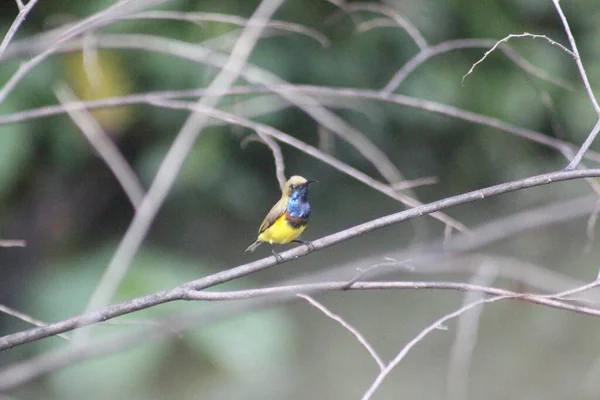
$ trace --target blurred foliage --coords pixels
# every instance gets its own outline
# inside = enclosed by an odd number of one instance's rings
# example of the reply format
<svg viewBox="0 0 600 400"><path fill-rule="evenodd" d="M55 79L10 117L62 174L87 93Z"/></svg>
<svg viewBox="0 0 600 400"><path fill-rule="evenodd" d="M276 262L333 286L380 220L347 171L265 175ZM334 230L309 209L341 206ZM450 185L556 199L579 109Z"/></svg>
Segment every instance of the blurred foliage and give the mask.
<svg viewBox="0 0 600 400"><path fill-rule="evenodd" d="M19 399L52 399L107 398L256 399L357 398L377 371L356 342L319 312L303 304L248 315L65 370L15 393ZM48 322L81 313L132 216L132 208L114 178L66 114L0 126L0 235L4 238L22 238L28 241L27 249L1 249L0 301ZM279 195L270 149L255 142L242 147L241 140L254 132L234 126L214 126L203 130L117 297L122 300L153 292L253 259L242 252L255 237L257 225ZM492 184L560 168L568 163L558 152L493 129L397 105L359 99L343 99L354 108L335 111L380 146L408 179L436 175L441 183L414 191L425 202ZM581 143L596 120L572 58L542 40L520 39L509 42L512 48L537 67L574 85L570 91L526 74L498 51L490 56L462 84L462 77L486 50L470 49L437 55L408 76L395 93L436 101L490 116L574 143ZM316 28L331 40L326 48L306 36L271 30L253 52L250 61L292 83L380 90L419 49L404 31L390 26L359 33L354 23L381 16L370 12L356 13L356 22L329 2L291 1L285 3L275 18ZM571 352L564 338L554 349L554 326L597 328L593 321L579 321L574 316L527 318L528 306L517 309L501 306L482 339L492 359L476 360L474 398L547 398L598 398L600 387L586 385L585 393L555 389L560 380L542 377L574 376L592 365L595 358L584 353L584 340L572 330L558 330L580 346ZM80 51L53 56L29 73L0 106L0 116L57 103L52 88L66 80L83 101L160 90L180 90L207 86L218 72L215 68L147 51L99 50L87 68ZM567 41L551 0L470 1L390 0L384 2L413 23L430 44L465 38L501 39L510 33L543 33L565 45ZM282 145L287 175L300 174L322 182L310 193L315 213L304 239L312 239L403 208L397 203L300 152ZM386 359L426 324L447 310L449 296L459 305L460 296L444 294L345 294L324 296L339 314L353 316L383 350ZM141 105L99 110L92 112L148 187L188 113ZM422 241L443 234L442 224L425 218L419 227L405 223L308 257L289 267L265 272L228 287L255 287L408 245L418 232ZM583 255L585 222L559 232L547 231L503 244L496 250L582 279L592 277L588 261L598 254ZM407 398L440 398L444 373L451 334L425 344L382 390L402 390ZM164 20L124 20L99 31L156 35L228 50L240 27L214 22L193 23ZM534 205L590 191L580 182L518 192L447 212L470 226ZM323 143L319 126L299 110L289 108L255 118L315 146L328 142L322 148L351 165L381 180L374 168L356 150L336 137ZM594 88L600 80L600 4L595 0L562 2ZM25 45L30 37L101 11L115 2L39 1L9 49ZM249 17L258 1L182 0L168 2L160 9L190 12L213 12ZM61 345L57 338L0 354L0 365ZM209 304L170 304L130 316L132 320L151 319ZM0 32L6 32L17 12L15 2L8 0L1 4ZM7 82L24 57L0 63L0 84ZM1 333L25 329L26 324L1 315ZM557 361L557 350L568 352L570 370L541 367ZM234 110L254 95L227 96L221 103ZM518 359L520 350L535 345L539 361ZM134 327L109 325L98 328L98 334L115 334ZM539 368L531 382L510 381ZM506 391L486 387L490 380L504 386ZM497 320L510 317L514 332ZM503 337L520 332L517 344ZM597 354L600 348L591 343L589 353ZM552 102L551 109L541 100L546 95ZM268 254L262 248L253 258ZM481 370L496 367L489 375Z"/></svg>

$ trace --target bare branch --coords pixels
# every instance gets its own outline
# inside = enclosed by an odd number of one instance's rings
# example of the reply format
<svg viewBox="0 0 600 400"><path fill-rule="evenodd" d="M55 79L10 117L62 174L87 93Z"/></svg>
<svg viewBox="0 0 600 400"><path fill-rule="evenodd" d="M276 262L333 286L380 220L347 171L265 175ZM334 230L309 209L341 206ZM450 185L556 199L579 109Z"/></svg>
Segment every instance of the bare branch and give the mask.
<svg viewBox="0 0 600 400"><path fill-rule="evenodd" d="M213 274L177 287L134 299L55 323L43 328L36 328L6 336L0 338L0 351L22 344L38 340L85 326L172 301L181 300L192 296L192 290L209 297L211 292L200 292L205 289L268 268L299 258L310 253L306 246L299 246L284 252L280 253L281 263L271 256L243 265ZM312 242L314 251L322 249L381 228L455 206L481 200L485 198L514 191L556 182L587 177L600 177L600 169L588 170L560 171L505 183L451 197L425 205L386 216L319 239ZM506 228L507 218L503 217L501 222L488 224L476 235L455 238L451 250L457 252L470 250L478 246L484 246L507 235L513 235L539 225L542 217L545 224L560 222L586 214L595 204L595 198L586 198L561 209L561 214L556 211L540 210L526 219L518 215L508 221L512 228L503 230L498 228ZM547 298L537 298L532 301L551 306L555 306L560 301ZM577 312L596 313L576 306L568 305L568 309ZM347 289L348 281L341 281L341 289ZM306 294L309 290L299 290L295 293L301 292ZM435 255L440 256L439 250Z"/></svg>
<svg viewBox="0 0 600 400"><path fill-rule="evenodd" d="M84 110L74 110L66 108L69 115L82 132L91 145L95 149L119 182L135 209L139 207L145 194L144 188L136 174L123 155L94 118ZM63 105L68 103L75 104L79 101L73 92L65 82L56 87L55 92L56 96Z"/></svg>
<svg viewBox="0 0 600 400"><path fill-rule="evenodd" d="M328 317L336 321L340 324L352 334L354 335L359 342L369 353L378 365L381 371L385 367L384 363L373 347L359 331L341 317L327 309L324 305L320 303L310 296L303 294L298 294L297 296L306 300L310 304L321 311Z"/></svg>

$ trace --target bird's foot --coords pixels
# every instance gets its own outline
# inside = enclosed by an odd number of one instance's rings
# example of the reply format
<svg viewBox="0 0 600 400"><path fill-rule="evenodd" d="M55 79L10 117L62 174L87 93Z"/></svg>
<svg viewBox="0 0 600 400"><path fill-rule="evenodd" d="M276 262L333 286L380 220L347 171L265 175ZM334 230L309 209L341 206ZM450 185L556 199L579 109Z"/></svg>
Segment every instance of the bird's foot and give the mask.
<svg viewBox="0 0 600 400"><path fill-rule="evenodd" d="M282 256L278 253L272 248L272 254L275 258L278 264L283 262L283 260Z"/></svg>
<svg viewBox="0 0 600 400"><path fill-rule="evenodd" d="M295 239L297 240L293 240L293 242L303 244L307 246L310 252L315 251L315 249L313 245L310 241L306 241Z"/></svg>

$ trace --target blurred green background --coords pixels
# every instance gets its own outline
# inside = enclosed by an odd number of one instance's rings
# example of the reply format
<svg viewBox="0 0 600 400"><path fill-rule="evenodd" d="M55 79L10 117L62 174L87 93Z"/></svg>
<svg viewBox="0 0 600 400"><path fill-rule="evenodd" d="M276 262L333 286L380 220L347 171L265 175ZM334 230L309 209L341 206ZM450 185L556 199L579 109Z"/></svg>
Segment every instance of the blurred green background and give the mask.
<svg viewBox="0 0 600 400"><path fill-rule="evenodd" d="M349 333L306 303L297 303L256 312L90 362L78 364L34 382L12 393L18 399L358 399L377 375L377 366ZM0 302L47 322L81 313L132 217L132 207L114 177L66 114L0 126L0 238L27 240L27 248L0 248ZM124 301L268 255L267 245L250 255L244 253L264 215L280 195L269 148L256 142L240 145L252 132L236 126L207 127L199 138L117 297ZM407 179L436 176L439 184L414 189L420 201L427 202L498 183L562 168L568 161L556 151L491 128L385 102L344 98L343 108L332 109L384 151ZM468 387L471 399L597 399L600 395L600 346L595 338L600 325L595 319L519 303L499 303L484 309ZM526 74L500 52L495 52L462 84L461 78L486 49L467 49L436 56L410 74L395 92L481 113L579 145L596 122L573 59L541 39L511 40L510 46L534 65L572 85L572 91ZM329 2L289 0L278 10L274 18L315 28L329 39L328 47L300 34L269 30L249 60L291 83L376 90L381 88L419 49L403 29L387 26L360 33L355 25L383 16L367 11L352 12L355 21ZM32 71L0 106L0 116L57 103L52 88L64 80L85 100L159 90L182 90L208 86L218 69L150 51L99 50L100 84L90 85L80 52L53 56ZM566 45L567 40L551 0L469 1L443 0L390 0L384 3L410 21L432 45L448 40L474 38L497 39L524 32L544 34ZM428 323L461 306L462 293L400 292L328 293L316 298L355 325L388 361ZM298 174L321 181L311 188L312 220L303 238L311 240L402 209L402 205L301 152L282 144L287 176ZM482 258L462 261L475 267L487 262L501 269L532 264L588 282L596 276L598 250L586 253L585 219L513 237L481 250ZM444 226L431 218L425 218L372 233L228 285L237 288L259 287L344 265L368 266L410 245L443 237ZM187 113L137 104L93 113L148 187ZM374 399L410 398L445 399L450 348L457 330L455 321L417 346L384 383ZM109 6L113 1L40 1L17 34L0 67L0 85L6 82L25 58L20 52L40 33L86 17ZM591 192L580 180L518 192L448 210L448 214L470 227L526 208ZM115 23L99 32L157 35L229 51L240 27L225 23L158 20L132 20ZM300 110L289 107L254 118L321 149L377 179L383 178L354 148L327 132ZM562 2L593 87L600 81L600 3L594 0ZM159 9L187 12L210 12L249 17L259 2L227 0L197 1L170 1ZM162 306L121 319L133 324L97 327L97 334L119 334L153 318L215 304L183 303ZM61 339L53 338L0 353L0 367L66 344ZM0 35L7 31L18 11L13 0L0 2ZM221 105L243 112L249 98L270 104L258 94L226 96ZM0 335L27 329L28 324L0 314ZM394 277L409 280L425 279L422 275L403 272Z"/></svg>

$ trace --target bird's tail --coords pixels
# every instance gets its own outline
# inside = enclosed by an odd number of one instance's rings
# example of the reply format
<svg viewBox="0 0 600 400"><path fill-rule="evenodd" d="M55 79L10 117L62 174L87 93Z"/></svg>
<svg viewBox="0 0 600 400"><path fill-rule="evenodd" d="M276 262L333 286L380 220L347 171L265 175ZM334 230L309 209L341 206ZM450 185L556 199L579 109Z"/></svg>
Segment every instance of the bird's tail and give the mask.
<svg viewBox="0 0 600 400"><path fill-rule="evenodd" d="M253 252L262 242L258 240L257 240L248 247L245 251L246 252Z"/></svg>

